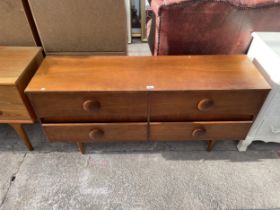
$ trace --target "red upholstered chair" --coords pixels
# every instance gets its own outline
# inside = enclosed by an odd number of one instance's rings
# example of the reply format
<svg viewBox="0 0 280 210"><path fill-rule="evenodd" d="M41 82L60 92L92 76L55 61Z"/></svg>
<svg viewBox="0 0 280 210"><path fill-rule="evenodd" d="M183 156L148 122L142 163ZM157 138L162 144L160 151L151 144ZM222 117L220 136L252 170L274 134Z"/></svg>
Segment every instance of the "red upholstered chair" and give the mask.
<svg viewBox="0 0 280 210"><path fill-rule="evenodd" d="M153 18L148 24L148 35L150 47L154 55L171 55L194 54L238 54L246 52L252 39L251 32L256 31L280 31L280 0L149 0L154 14Z"/></svg>

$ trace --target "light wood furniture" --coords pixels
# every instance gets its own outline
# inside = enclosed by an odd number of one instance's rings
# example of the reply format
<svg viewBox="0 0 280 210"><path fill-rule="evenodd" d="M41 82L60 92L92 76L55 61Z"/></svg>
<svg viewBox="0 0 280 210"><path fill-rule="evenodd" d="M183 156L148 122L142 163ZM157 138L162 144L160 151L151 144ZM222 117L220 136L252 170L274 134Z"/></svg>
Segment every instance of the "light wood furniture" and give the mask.
<svg viewBox="0 0 280 210"><path fill-rule="evenodd" d="M265 77L272 87L272 89L254 123L244 141L240 141L238 145L238 151L246 151L248 146L254 141L273 142L280 143L280 33L266 32L262 32L260 33L253 33L253 41L249 49L248 53L248 57L257 65L259 70Z"/></svg>
<svg viewBox="0 0 280 210"><path fill-rule="evenodd" d="M29 150L33 150L31 144L23 128L22 129L22 124L26 124L33 123L35 116L33 112L30 104L25 94L24 95L24 90L33 75L40 64L43 58L42 52L40 48L34 47L0 47L0 123L8 123L13 127Z"/></svg>
<svg viewBox="0 0 280 210"><path fill-rule="evenodd" d="M244 138L268 93L271 88L248 58L242 54L236 56L208 56L132 57L57 56L47 56L25 91L41 121L46 134L50 142L63 141L77 143L83 154L84 150L83 143L96 142L133 141L209 140L208 150L212 150L215 140L238 140Z"/></svg>

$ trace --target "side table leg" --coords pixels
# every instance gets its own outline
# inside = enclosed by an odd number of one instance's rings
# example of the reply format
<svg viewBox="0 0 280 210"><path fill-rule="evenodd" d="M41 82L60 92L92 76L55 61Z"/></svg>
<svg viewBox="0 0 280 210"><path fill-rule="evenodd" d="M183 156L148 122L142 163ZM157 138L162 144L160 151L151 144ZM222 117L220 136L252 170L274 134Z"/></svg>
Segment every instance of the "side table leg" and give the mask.
<svg viewBox="0 0 280 210"><path fill-rule="evenodd" d="M211 152L214 147L216 143L216 140L209 140L208 143L207 151L210 152Z"/></svg>
<svg viewBox="0 0 280 210"><path fill-rule="evenodd" d="M240 152L244 152L248 149L246 148L253 142L250 140L243 140L239 141L239 142L237 146L238 151Z"/></svg>
<svg viewBox="0 0 280 210"><path fill-rule="evenodd" d="M80 154L85 154L85 148L83 143L81 143L77 142L78 147L80 152L82 153Z"/></svg>
<svg viewBox="0 0 280 210"><path fill-rule="evenodd" d="M10 124L10 126L14 128L14 129L17 133L19 137L20 137L22 141L28 149L30 151L34 150L33 149L31 142L30 142L28 137L22 126L22 124Z"/></svg>

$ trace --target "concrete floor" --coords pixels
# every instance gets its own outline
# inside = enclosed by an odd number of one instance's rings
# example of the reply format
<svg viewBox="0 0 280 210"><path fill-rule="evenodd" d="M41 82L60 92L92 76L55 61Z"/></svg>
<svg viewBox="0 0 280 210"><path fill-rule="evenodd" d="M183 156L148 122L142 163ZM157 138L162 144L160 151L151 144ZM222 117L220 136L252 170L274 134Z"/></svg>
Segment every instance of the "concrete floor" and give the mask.
<svg viewBox="0 0 280 210"><path fill-rule="evenodd" d="M275 209L280 207L280 144L254 143L246 153L239 153L236 149L236 142L220 141L212 153L205 152L206 142L143 143L87 145L87 155L80 155L75 144L49 144L42 133L39 124L25 126L36 151L27 152L12 129L7 125L0 125L0 210L47 210L51 209L56 210L76 209L80 210L103 209L196 209Z"/></svg>
<svg viewBox="0 0 280 210"><path fill-rule="evenodd" d="M108 144L88 145L86 155L80 155L75 144L66 144L60 143L48 144L39 124L25 126L35 149L33 152L27 152L13 130L7 125L0 125L0 210L85 210L114 209L118 210L127 209L141 210L186 209L275 209L280 208L280 144L268 144L257 142L250 146L248 151L240 154L236 149L236 142L228 141L220 141L211 153L206 152L206 142L201 141L193 142ZM130 54L145 55L146 51L139 46L130 48Z"/></svg>

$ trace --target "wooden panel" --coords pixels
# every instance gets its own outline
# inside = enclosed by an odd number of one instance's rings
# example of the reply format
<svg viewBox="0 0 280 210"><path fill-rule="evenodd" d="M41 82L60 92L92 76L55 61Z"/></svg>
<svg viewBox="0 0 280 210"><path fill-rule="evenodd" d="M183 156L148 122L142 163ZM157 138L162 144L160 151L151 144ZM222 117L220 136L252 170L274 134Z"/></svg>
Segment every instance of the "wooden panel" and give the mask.
<svg viewBox="0 0 280 210"><path fill-rule="evenodd" d="M0 122L6 123L15 122L31 122L34 120L35 116L32 110L32 108L25 94L24 95L24 90L40 64L43 58L41 48L35 47L0 47L0 114Z"/></svg>
<svg viewBox="0 0 280 210"><path fill-rule="evenodd" d="M225 56L192 56L138 57L118 56L114 57L82 56L47 56L33 79L27 88L27 92L62 92L85 91L148 91L146 90L161 91L208 90L230 90L261 89L270 89L269 85L248 58L244 55L229 55Z"/></svg>
<svg viewBox="0 0 280 210"><path fill-rule="evenodd" d="M18 91L16 87L14 86L6 86L8 85L1 86L0 84L0 122L4 122L18 120L32 120L27 109L24 104Z"/></svg>
<svg viewBox="0 0 280 210"><path fill-rule="evenodd" d="M43 59L43 55L41 50L38 50L37 54L34 57L30 62L28 66L27 66L25 70L21 75L16 82L16 85L22 100L26 107L32 120L35 120L36 117L32 107L28 98L24 92L24 91L26 87L29 83L31 79L40 65Z"/></svg>
<svg viewBox="0 0 280 210"><path fill-rule="evenodd" d="M251 121L241 121L237 122L233 121L222 121L218 122L193 122L187 123L183 122L165 123L150 123L150 139L154 141L163 141L186 140L243 140L245 137L252 123Z"/></svg>
<svg viewBox="0 0 280 210"><path fill-rule="evenodd" d="M43 124L44 129L50 142L62 141L65 142L82 142L86 143L95 142L103 142L126 141L147 141L147 123L110 123L106 124L98 123L95 124L91 123L89 124Z"/></svg>
<svg viewBox="0 0 280 210"><path fill-rule="evenodd" d="M0 45L0 84L2 85L6 85L15 84L20 77L26 72L30 71L30 64L35 60L42 55L41 48L37 47L1 47Z"/></svg>
<svg viewBox="0 0 280 210"><path fill-rule="evenodd" d="M197 91L175 92L155 92L149 93L150 109L151 114L150 121L191 121L214 120L252 120L255 115L257 114L263 103L268 93L268 90L250 90L236 91Z"/></svg>
<svg viewBox="0 0 280 210"><path fill-rule="evenodd" d="M147 121L147 93L48 93L42 94L38 93L30 94L30 98L37 115L44 122L136 122ZM92 104L87 104L88 101L92 101Z"/></svg>

